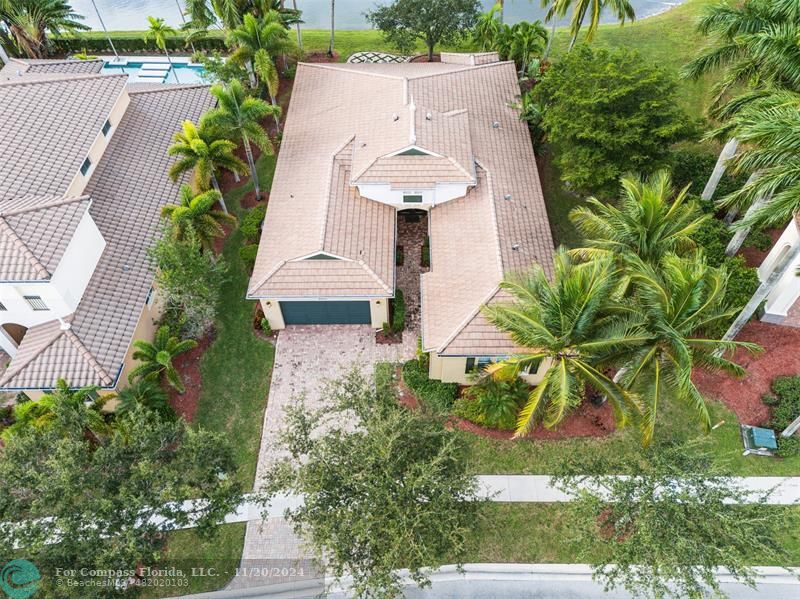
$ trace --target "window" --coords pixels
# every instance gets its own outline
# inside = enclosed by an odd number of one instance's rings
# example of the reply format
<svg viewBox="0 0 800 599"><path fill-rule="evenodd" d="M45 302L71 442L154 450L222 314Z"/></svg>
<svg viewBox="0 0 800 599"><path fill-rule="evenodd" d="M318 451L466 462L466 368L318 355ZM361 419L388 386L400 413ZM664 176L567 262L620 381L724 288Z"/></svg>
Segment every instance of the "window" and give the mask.
<svg viewBox="0 0 800 599"><path fill-rule="evenodd" d="M33 296L25 295L24 298L28 303L34 311L45 311L49 310L49 309L40 296Z"/></svg>
<svg viewBox="0 0 800 599"><path fill-rule="evenodd" d="M0 304L0 311L7 311L7 309L1 301Z"/></svg>
<svg viewBox="0 0 800 599"><path fill-rule="evenodd" d="M87 157L83 162L80 168L80 170L81 174L85 176L91 168L92 164L92 163L89 157Z"/></svg>
<svg viewBox="0 0 800 599"><path fill-rule="evenodd" d="M411 148L397 154L399 156L428 156L430 155L416 148Z"/></svg>
<svg viewBox="0 0 800 599"><path fill-rule="evenodd" d="M146 302L145 302L148 307L151 307L154 300L155 292L154 294L154 289L155 288L151 287L148 292L146 299Z"/></svg>
<svg viewBox="0 0 800 599"><path fill-rule="evenodd" d="M481 372L484 368L496 360L490 357L469 357L466 362L466 366L465 373L477 372Z"/></svg>
<svg viewBox="0 0 800 599"><path fill-rule="evenodd" d="M112 127L110 120L106 120L104 124L102 129L102 133L104 136L108 136L108 134Z"/></svg>
<svg viewBox="0 0 800 599"><path fill-rule="evenodd" d="M412 195L403 195L403 203L422 203L423 199L423 195L414 194L410 194Z"/></svg>

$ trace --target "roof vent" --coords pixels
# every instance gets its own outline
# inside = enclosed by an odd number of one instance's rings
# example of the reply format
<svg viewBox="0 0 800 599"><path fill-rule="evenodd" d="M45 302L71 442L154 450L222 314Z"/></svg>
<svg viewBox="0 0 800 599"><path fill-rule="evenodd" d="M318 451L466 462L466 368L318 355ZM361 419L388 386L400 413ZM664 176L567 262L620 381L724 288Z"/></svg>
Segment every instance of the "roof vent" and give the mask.
<svg viewBox="0 0 800 599"><path fill-rule="evenodd" d="M504 196L504 200L508 201L512 200L512 195L510 194L505 194Z"/></svg>
<svg viewBox="0 0 800 599"><path fill-rule="evenodd" d="M393 121L395 122L399 120L399 115L397 113L393 113L392 118Z"/></svg>
<svg viewBox="0 0 800 599"><path fill-rule="evenodd" d="M498 121L494 121L492 124L492 128L497 129L500 127L500 123Z"/></svg>
<svg viewBox="0 0 800 599"><path fill-rule="evenodd" d="M431 121L432 119L432 114L429 112L427 112L426 115L426 120Z"/></svg>
<svg viewBox="0 0 800 599"><path fill-rule="evenodd" d="M511 249L514 251L519 251L520 247L520 245L516 243L514 243L513 245L512 243Z"/></svg>
<svg viewBox="0 0 800 599"><path fill-rule="evenodd" d="M130 270L130 266L126 263L124 263L122 268L123 272L129 272Z"/></svg>

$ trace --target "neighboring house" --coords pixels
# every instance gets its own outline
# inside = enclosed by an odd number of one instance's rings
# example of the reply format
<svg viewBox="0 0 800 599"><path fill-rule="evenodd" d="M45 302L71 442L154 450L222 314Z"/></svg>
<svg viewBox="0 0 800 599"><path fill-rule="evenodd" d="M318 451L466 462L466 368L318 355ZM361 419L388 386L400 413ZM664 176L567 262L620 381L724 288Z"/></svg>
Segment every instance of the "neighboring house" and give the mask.
<svg viewBox="0 0 800 599"><path fill-rule="evenodd" d="M152 291L153 276L145 252L159 230L159 207L176 200L179 188L168 179L170 139L184 119L195 120L214 103L205 86L166 86L142 88L127 84L127 75L102 75L102 61L13 61L0 70L0 348L11 360L0 374L0 393L25 392L34 399L61 377L73 386L96 385L109 391L124 383L132 363L132 340L151 337L158 314Z"/></svg>
<svg viewBox="0 0 800 599"><path fill-rule="evenodd" d="M800 245L800 212L791 221L762 263L758 270L759 279L764 283L774 271L779 268L785 271L767 297L764 307L764 311L761 320L770 323L796 327L800 327L800 275L800 255L797 250ZM791 254L795 255L794 259L790 258Z"/></svg>
<svg viewBox="0 0 800 599"><path fill-rule="evenodd" d="M496 54L442 54L442 63L368 64L299 64L271 192L262 239L247 297L260 300L273 330L292 324L368 324L377 330L388 320L390 302L397 288L395 262L398 215L423 209L430 239L430 272L421 273L421 333L423 350L430 353L430 377L465 384L472 369L519 351L507 335L488 323L480 309L486 303L508 300L498 287L505 276L538 263L550 272L553 244L529 133L515 106L520 92L513 62L499 62Z"/></svg>

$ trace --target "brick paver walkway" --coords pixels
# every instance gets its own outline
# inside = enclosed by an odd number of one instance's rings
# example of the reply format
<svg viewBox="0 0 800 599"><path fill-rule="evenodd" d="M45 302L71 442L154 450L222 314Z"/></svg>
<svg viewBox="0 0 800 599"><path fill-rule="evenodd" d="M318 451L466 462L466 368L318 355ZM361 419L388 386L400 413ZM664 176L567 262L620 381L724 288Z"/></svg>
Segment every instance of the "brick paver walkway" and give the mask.
<svg viewBox="0 0 800 599"><path fill-rule="evenodd" d="M406 331L402 344L390 345L375 344L375 333L367 326L328 326L290 326L279 333L257 468L256 491L265 472L280 455L271 445L284 423L284 408L295 398L302 394L309 409L319 407L321 390L327 380L337 378L355 365L370 377L376 363L404 361L414 356L417 336ZM241 567L303 567L305 576L317 576L317 572L308 572L309 564L303 560L311 556L283 518L270 518L263 522L258 520L248 522ZM266 581L264 577L236 577L227 588L233 589L297 581L296 577L270 576Z"/></svg>

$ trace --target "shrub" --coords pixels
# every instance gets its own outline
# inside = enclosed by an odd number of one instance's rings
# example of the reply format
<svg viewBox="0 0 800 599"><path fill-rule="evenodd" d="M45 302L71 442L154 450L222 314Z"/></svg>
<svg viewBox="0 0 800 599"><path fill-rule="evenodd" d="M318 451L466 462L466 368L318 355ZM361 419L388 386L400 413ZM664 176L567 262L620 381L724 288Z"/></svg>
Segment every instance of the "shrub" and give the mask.
<svg viewBox="0 0 800 599"><path fill-rule="evenodd" d="M421 259L421 266L426 267L430 267L430 239L427 235L423 243Z"/></svg>
<svg viewBox="0 0 800 599"><path fill-rule="evenodd" d="M747 303L760 284L757 273L757 269L747 266L744 258L740 256L728 259L725 263L729 276L726 293L726 300L730 306L741 308Z"/></svg>
<svg viewBox="0 0 800 599"><path fill-rule="evenodd" d="M260 204L249 210L242 218L240 225L240 230L247 241L252 243L259 240L261 232L261 224L265 218L266 208L265 204Z"/></svg>
<svg viewBox="0 0 800 599"><path fill-rule="evenodd" d="M718 267L728 259L725 253L726 246L730 238L730 234L727 227L724 222L715 218L712 218L705 221L703 225L693 234L693 239L698 246L704 248L707 260L710 266Z"/></svg>
<svg viewBox="0 0 800 599"><path fill-rule="evenodd" d="M780 433L792 423L800 414L800 376L783 376L773 380L771 388L773 395L766 396L761 400L771 407L771 413L769 427L775 430L778 435L778 454L785 457L794 456L800 456L800 439L797 435L787 438L780 437Z"/></svg>
<svg viewBox="0 0 800 599"><path fill-rule="evenodd" d="M769 250L773 245L772 238L762 229L751 231L744 242L743 246L755 248L761 251Z"/></svg>
<svg viewBox="0 0 800 599"><path fill-rule="evenodd" d="M250 244L244 246L239 249L239 253L240 257L245 264L248 269L252 269L255 263L257 253L258 249L258 244Z"/></svg>
<svg viewBox="0 0 800 599"><path fill-rule="evenodd" d="M396 266L402 266L404 263L404 254L402 246L397 246L396 249Z"/></svg>
<svg viewBox="0 0 800 599"><path fill-rule="evenodd" d="M263 332L267 335L272 335L272 330L269 321L266 317L263 317L260 322L261 328Z"/></svg>
<svg viewBox="0 0 800 599"><path fill-rule="evenodd" d="M484 376L476 384L465 391L463 397L457 401L454 407L454 413L480 425L503 430L515 430L518 413L527 399L530 388L525 382L517 378L512 381L498 381L489 376Z"/></svg>
<svg viewBox="0 0 800 599"><path fill-rule="evenodd" d="M414 359L404 363L402 371L404 381L413 392L422 405L436 413L443 414L449 412L453 406L458 392L458 385L454 383L444 383L428 378L427 370L422 366L418 360Z"/></svg>
<svg viewBox="0 0 800 599"><path fill-rule="evenodd" d="M397 288L392 304L391 327L391 331L394 333L399 333L403 331L405 327L406 312L406 308L403 291Z"/></svg>

